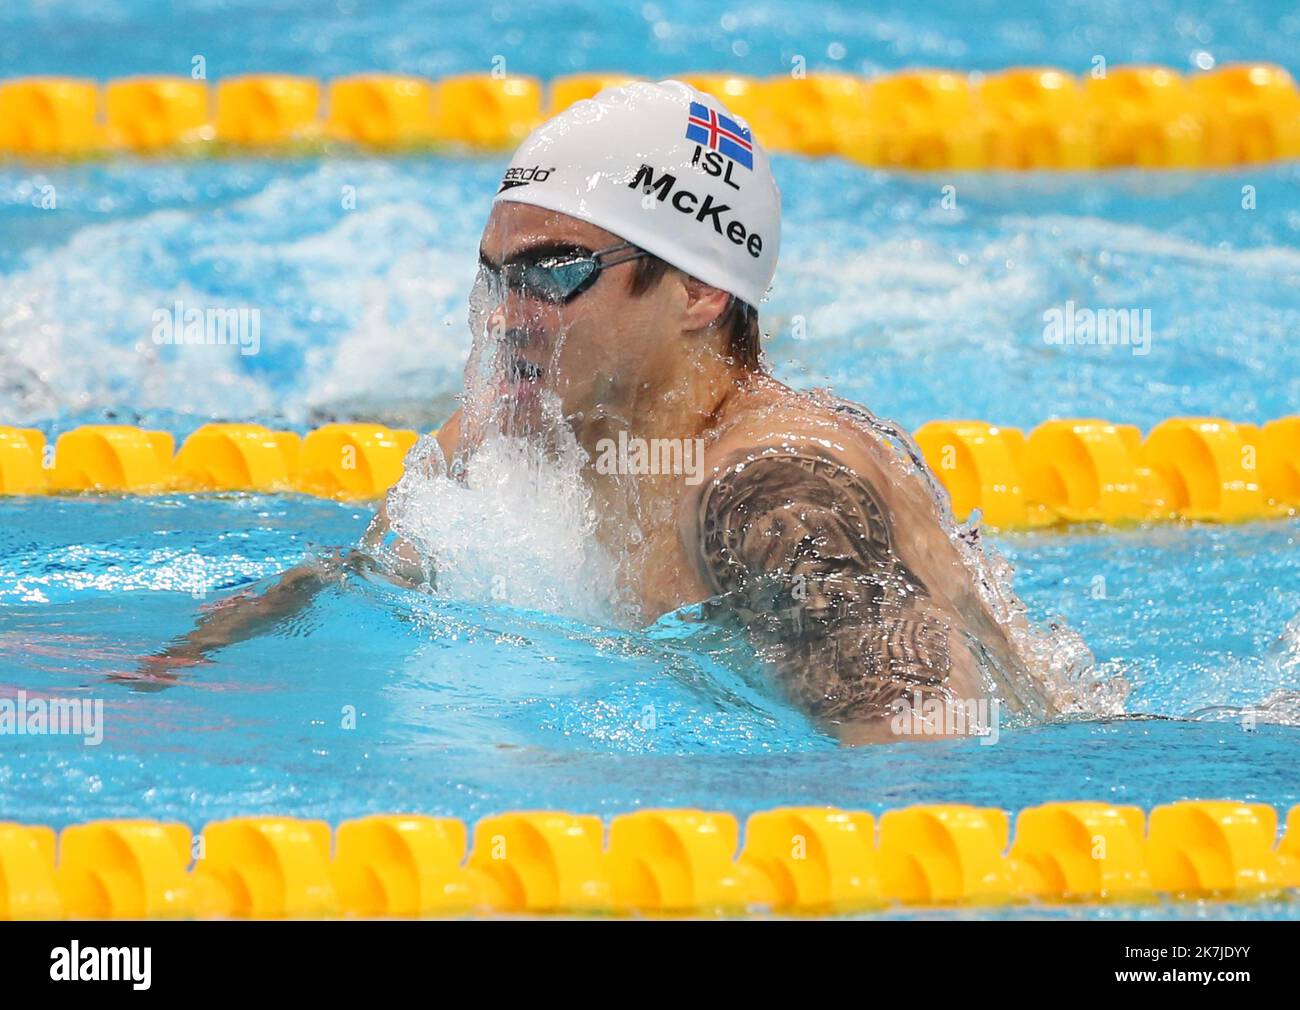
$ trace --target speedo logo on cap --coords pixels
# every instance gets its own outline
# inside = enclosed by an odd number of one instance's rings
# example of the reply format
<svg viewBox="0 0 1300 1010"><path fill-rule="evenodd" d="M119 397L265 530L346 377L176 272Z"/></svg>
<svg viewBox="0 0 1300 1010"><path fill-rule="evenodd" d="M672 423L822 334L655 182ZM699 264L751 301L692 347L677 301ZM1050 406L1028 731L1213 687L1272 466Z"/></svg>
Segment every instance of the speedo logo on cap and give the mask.
<svg viewBox="0 0 1300 1010"><path fill-rule="evenodd" d="M539 166L533 166L528 168L514 167L508 168L503 177L498 193L502 192L508 189L526 185L532 182L544 182L555 169L554 167L544 169Z"/></svg>
<svg viewBox="0 0 1300 1010"><path fill-rule="evenodd" d="M630 183L629 188L638 189L647 194L654 193L660 202L667 202L676 210L691 217L696 223L711 222L715 231L737 245L743 246L754 259L760 256L763 245L762 237L757 232L752 232L738 218L725 216L733 209L730 205L715 201L712 195L706 193L702 199L691 191L677 186L677 177L665 172L655 178L655 169L643 163Z"/></svg>

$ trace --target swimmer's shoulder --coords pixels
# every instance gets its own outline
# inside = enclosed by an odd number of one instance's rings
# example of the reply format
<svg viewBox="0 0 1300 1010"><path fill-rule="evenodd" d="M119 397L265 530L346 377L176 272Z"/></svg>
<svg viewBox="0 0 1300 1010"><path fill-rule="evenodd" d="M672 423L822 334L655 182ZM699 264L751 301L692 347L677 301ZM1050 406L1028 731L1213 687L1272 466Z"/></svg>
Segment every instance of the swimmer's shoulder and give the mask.
<svg viewBox="0 0 1300 1010"><path fill-rule="evenodd" d="M818 456L861 472L863 478L877 476L889 450L885 444L850 414L837 408L837 404L789 388L774 380L769 380L737 398L737 403L716 429L714 438L707 442L704 462L706 474L723 470L754 454L785 454Z"/></svg>
<svg viewBox="0 0 1300 1010"><path fill-rule="evenodd" d="M699 544L712 511L729 508L724 498L760 497L770 506L778 498L828 501L836 498L870 496L873 509L879 498L873 490L889 482L883 448L870 433L826 404L773 381L739 396L706 443L700 480L681 497L677 528L685 545ZM745 510L752 512L756 504L752 500Z"/></svg>

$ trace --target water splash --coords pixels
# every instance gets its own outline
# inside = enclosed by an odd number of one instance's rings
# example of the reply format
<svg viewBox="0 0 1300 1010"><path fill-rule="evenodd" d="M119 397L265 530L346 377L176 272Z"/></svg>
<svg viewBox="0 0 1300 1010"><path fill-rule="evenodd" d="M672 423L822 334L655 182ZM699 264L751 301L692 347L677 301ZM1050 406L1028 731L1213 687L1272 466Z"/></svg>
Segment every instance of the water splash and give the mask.
<svg viewBox="0 0 1300 1010"><path fill-rule="evenodd" d="M507 603L516 608L542 611L602 623L620 621L614 564L595 538L597 516L580 474L587 457L574 440L557 453L544 453L535 441L498 434L483 440L460 479L451 475L435 438L425 436L409 452L404 476L389 495L388 508L393 531L413 545L435 571L432 580L438 594L459 599Z"/></svg>
<svg viewBox="0 0 1300 1010"><path fill-rule="evenodd" d="M1258 725L1280 725L1296 727L1300 726L1300 692L1278 690L1254 705L1240 706L1210 706L1191 713L1189 719L1199 722L1236 723L1251 730Z"/></svg>
<svg viewBox="0 0 1300 1010"><path fill-rule="evenodd" d="M1241 706L1210 706L1199 709L1190 715L1192 720L1210 722L1235 722L1249 728L1262 724L1300 726L1300 613L1289 620L1264 657L1265 675L1264 680L1291 686L1279 686L1256 704Z"/></svg>

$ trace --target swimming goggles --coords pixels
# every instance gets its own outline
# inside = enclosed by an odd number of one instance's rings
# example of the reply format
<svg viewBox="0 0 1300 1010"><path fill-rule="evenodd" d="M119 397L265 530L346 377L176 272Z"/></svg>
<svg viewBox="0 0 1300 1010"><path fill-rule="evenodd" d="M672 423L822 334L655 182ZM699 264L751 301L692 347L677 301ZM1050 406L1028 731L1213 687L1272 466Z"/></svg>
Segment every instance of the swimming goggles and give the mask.
<svg viewBox="0 0 1300 1010"><path fill-rule="evenodd" d="M551 246L525 250L501 265L490 263L480 251L479 272L474 286L486 290L498 301L508 291L552 304L568 303L592 286L604 269L650 255L628 241L605 249L593 251L580 246Z"/></svg>

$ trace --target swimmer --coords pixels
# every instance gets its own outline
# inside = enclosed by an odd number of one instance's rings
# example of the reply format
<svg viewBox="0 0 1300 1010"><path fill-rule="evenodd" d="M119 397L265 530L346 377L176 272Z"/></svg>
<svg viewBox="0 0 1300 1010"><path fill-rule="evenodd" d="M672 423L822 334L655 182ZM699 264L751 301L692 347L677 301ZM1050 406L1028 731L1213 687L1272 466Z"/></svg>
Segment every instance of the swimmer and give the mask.
<svg viewBox="0 0 1300 1010"><path fill-rule="evenodd" d="M475 336L461 407L437 433L441 465L457 480L473 469L475 449L490 432L527 438L559 420L590 458L583 472L598 516L599 540L620 564L621 588L646 623L685 604L706 601L709 616L741 626L782 692L831 733L848 744L896 739L890 723L900 704L920 699L959 705L997 696L1014 708L1046 709L1042 697L1025 697L1024 661L945 526L947 508L927 474L867 412L827 395L796 392L773 378L762 362L757 310L777 270L781 198L764 149L718 101L676 81L611 87L544 123L523 142L504 173L482 236L470 317ZM430 584L429 560L395 535L386 502L356 551L293 569L267 592L228 600L146 666L155 676L203 659L214 649L257 633L305 604L316 590L348 568L384 566L387 576L410 587ZM698 466L632 467L608 449L617 445L657 446L685 464L699 446Z"/></svg>

